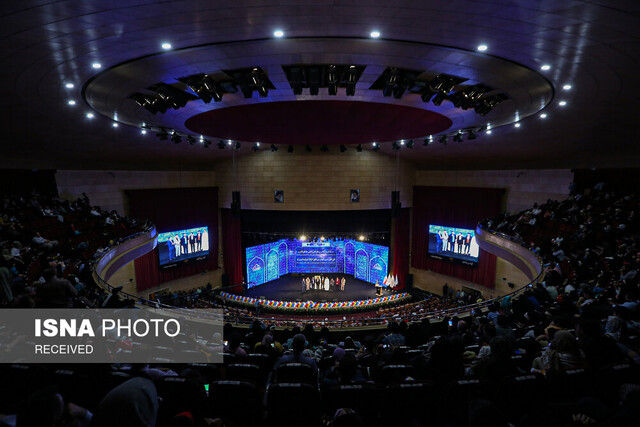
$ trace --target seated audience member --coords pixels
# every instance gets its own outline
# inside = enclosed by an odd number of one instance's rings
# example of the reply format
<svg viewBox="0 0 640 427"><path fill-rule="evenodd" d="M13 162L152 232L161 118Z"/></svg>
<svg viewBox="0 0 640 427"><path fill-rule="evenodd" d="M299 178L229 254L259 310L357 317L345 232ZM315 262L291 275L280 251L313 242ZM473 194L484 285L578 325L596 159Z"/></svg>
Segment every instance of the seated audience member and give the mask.
<svg viewBox="0 0 640 427"><path fill-rule="evenodd" d="M497 318L497 324L495 329L495 333L496 337L504 337L512 341L516 339L514 330L509 325L509 320L508 316L504 315L499 315Z"/></svg>
<svg viewBox="0 0 640 427"><path fill-rule="evenodd" d="M53 426L60 427L88 427L92 419L92 413L86 409L78 406L72 403L66 403L61 395L56 391L55 387L48 387L38 390L30 395L17 414L14 425L17 427ZM2 419L0 422L4 422L8 425L12 425L10 419Z"/></svg>
<svg viewBox="0 0 640 427"><path fill-rule="evenodd" d="M145 378L137 377L127 381L113 389L102 399L94 416L92 422L92 427L112 427L116 426L143 427L155 426L159 405L157 392L153 382Z"/></svg>
<svg viewBox="0 0 640 427"><path fill-rule="evenodd" d="M280 359L275 366L276 370L279 365L287 363L303 363L308 365L312 367L316 374L318 370L315 360L311 358L303 355L306 345L306 339L304 335L300 334L296 334L293 338L292 343L292 353L286 354L280 358Z"/></svg>
<svg viewBox="0 0 640 427"><path fill-rule="evenodd" d="M546 373L550 375L560 374L567 370L583 368L587 368L587 364L584 355L578 346L578 342L571 332L563 330L559 330L554 333L553 338L548 349L538 358L534 360L532 369Z"/></svg>
<svg viewBox="0 0 640 427"><path fill-rule="evenodd" d="M55 240L49 240L41 236L40 232L36 232L34 238L33 236L32 242L39 247L46 249L51 250L57 246L59 241Z"/></svg>
<svg viewBox="0 0 640 427"><path fill-rule="evenodd" d="M400 333L400 325L396 321L392 321L389 325L389 330L390 328L391 333L385 337L384 336L383 343L386 344L396 346L406 345L406 337Z"/></svg>
<svg viewBox="0 0 640 427"><path fill-rule="evenodd" d="M57 275L56 269L50 267L44 271L43 276L46 282L37 288L37 293L38 305L45 308L73 308L74 300L77 296L78 292L76 289L68 280L58 278Z"/></svg>

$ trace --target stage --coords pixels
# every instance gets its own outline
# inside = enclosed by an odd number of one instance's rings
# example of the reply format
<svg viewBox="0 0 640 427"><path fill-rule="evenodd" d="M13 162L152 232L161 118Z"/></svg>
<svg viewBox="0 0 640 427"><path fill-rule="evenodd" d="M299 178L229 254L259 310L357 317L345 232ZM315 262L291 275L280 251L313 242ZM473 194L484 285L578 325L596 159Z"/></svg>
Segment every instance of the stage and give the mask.
<svg viewBox="0 0 640 427"><path fill-rule="evenodd" d="M245 292L244 296L253 298L286 301L340 302L346 301L365 300L377 297L374 284L369 283L355 278L349 275L338 275L339 278L345 277L346 283L344 291L334 290L327 291L321 290L310 290L302 293L302 279L311 275L297 274L283 276L276 280L260 285L252 287ZM381 296L387 296L394 293L383 286ZM329 278L335 280L337 274L329 274Z"/></svg>

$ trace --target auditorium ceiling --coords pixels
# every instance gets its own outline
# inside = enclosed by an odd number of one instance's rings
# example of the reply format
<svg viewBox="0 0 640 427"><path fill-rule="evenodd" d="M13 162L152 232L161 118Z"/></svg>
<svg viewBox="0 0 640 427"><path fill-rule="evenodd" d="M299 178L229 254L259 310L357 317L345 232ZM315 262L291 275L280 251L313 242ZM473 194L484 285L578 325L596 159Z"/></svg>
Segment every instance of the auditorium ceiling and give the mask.
<svg viewBox="0 0 640 427"><path fill-rule="evenodd" d="M0 79L3 113L1 168L207 170L233 155L251 156L263 151L284 156L291 150L317 155L341 155L341 151L372 150L383 156L398 156L423 169L485 169L631 167L640 165L637 132L640 116L638 67L640 60L640 2L633 0L398 1L366 0L263 1L259 0L209 1L160 1L141 0L77 1L2 1L0 23Z"/></svg>

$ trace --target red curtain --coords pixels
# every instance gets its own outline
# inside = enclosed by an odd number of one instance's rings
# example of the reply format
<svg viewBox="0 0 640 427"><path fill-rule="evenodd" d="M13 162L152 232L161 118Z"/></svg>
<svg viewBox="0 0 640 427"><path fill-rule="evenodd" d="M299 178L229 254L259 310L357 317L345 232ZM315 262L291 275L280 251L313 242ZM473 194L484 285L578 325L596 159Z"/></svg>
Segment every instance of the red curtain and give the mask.
<svg viewBox="0 0 640 427"><path fill-rule="evenodd" d="M241 219L233 216L231 209L221 209L222 242L224 258L224 270L228 277L229 281L229 285L241 285L243 281L243 264L241 234ZM237 286L231 289L234 292L243 292L242 286Z"/></svg>
<svg viewBox="0 0 640 427"><path fill-rule="evenodd" d="M414 186L413 205L412 262L412 267L422 269L431 270L490 288L494 287L496 267L496 256L480 250L478 266L473 267L458 263L433 259L428 256L428 228L429 224L466 228L475 230L477 223L486 218L495 216L500 213L504 189L467 188L461 187L428 187Z"/></svg>
<svg viewBox="0 0 640 427"><path fill-rule="evenodd" d="M164 232L185 229L200 226L207 226L209 234L209 256L201 261L193 261L181 263L176 267L168 269L162 269L159 265L157 249L135 260L135 267L137 287L139 291L157 286L162 283L200 273L204 270L217 270L218 248L218 189L214 187L202 187L200 188L185 188L138 190L126 190L125 192L129 198L130 214L139 219L147 219L155 224L158 232Z"/></svg>
<svg viewBox="0 0 640 427"><path fill-rule="evenodd" d="M408 272L409 272L409 247L410 225L410 209L406 208L400 210L400 215L396 218L392 219L393 223L392 227L394 232L393 237L393 267L392 272L398 279L398 287L395 289L404 289Z"/></svg>

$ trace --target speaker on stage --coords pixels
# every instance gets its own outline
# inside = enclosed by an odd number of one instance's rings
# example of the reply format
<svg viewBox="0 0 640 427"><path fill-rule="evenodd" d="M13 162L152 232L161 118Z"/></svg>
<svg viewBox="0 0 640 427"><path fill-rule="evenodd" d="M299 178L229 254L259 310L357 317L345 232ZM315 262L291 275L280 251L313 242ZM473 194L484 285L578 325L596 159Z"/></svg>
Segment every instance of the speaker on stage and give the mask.
<svg viewBox="0 0 640 427"><path fill-rule="evenodd" d="M231 205L232 215L237 218L241 217L240 216L241 206L241 193L238 191L233 191L232 194L232 200Z"/></svg>
<svg viewBox="0 0 640 427"><path fill-rule="evenodd" d="M392 215L394 218L398 216L400 214L400 210L402 206L400 200L400 192L398 191L392 191L391 194L391 201Z"/></svg>
<svg viewBox="0 0 640 427"><path fill-rule="evenodd" d="M409 273L408 273L406 277L405 288L405 290L408 290L413 289L413 274Z"/></svg>

